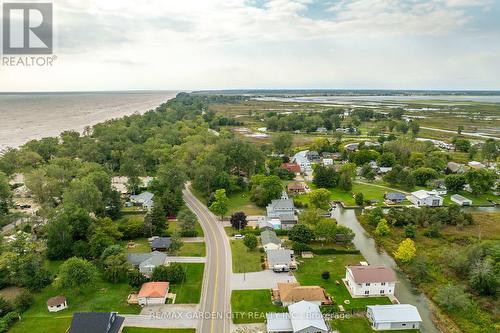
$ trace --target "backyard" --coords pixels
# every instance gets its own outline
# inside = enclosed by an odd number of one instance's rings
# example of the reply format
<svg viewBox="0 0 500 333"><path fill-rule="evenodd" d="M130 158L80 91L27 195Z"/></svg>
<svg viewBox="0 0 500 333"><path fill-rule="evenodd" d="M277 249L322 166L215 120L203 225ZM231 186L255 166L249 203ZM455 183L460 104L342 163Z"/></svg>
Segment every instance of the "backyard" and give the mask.
<svg viewBox="0 0 500 333"><path fill-rule="evenodd" d="M265 314L269 312L286 312L287 308L272 304L271 297L271 291L267 289L261 290L233 290L231 297L231 304L233 316L233 323L237 324L258 323L264 323L266 318Z"/></svg>
<svg viewBox="0 0 500 333"><path fill-rule="evenodd" d="M384 304L391 304L389 298L385 297L352 298L342 281L345 276L345 266L352 264L356 264L365 259L359 254L343 254L341 255L317 255L310 259L300 259L298 269L295 273L298 282L302 285L318 285L324 288L333 299L337 305L342 305L345 310L358 309L364 309L367 305ZM322 272L326 271L330 272L330 277L327 281L321 277Z"/></svg>

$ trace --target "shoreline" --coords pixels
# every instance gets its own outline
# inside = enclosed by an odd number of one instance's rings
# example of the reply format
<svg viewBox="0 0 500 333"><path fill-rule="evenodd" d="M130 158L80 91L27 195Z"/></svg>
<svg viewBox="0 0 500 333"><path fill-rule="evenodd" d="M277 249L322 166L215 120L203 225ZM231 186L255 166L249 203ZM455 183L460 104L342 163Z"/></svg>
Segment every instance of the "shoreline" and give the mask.
<svg viewBox="0 0 500 333"><path fill-rule="evenodd" d="M56 94L52 93L0 94L0 122L4 124L0 131L0 156L9 148L16 149L32 140L47 137L58 137L62 132L72 130L77 131L81 134L85 128L96 124L134 114L141 114L154 109L161 104L175 97L178 91L126 91L122 92L110 92L66 93Z"/></svg>

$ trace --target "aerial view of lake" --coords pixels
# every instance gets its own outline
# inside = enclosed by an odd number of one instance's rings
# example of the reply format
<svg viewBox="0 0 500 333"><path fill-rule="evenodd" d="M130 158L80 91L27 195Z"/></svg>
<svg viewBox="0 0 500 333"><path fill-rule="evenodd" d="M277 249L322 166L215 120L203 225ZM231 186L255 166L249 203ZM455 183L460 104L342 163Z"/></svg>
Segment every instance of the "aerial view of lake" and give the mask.
<svg viewBox="0 0 500 333"><path fill-rule="evenodd" d="M17 147L30 140L50 136L56 136L66 130L74 130L81 131L86 127L103 121L136 113L143 113L154 108L177 95L175 91L137 91L135 92L100 92L52 93L0 94L0 152L8 147Z"/></svg>

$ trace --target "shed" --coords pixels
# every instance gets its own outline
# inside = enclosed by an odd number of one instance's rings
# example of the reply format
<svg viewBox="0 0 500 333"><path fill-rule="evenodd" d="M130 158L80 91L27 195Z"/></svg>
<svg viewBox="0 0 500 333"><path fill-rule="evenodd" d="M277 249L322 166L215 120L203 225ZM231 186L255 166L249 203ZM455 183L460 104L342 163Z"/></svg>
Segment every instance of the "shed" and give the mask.
<svg viewBox="0 0 500 333"><path fill-rule="evenodd" d="M65 309L68 308L66 297L61 295L60 295L47 299L47 307L49 312L57 312Z"/></svg>
<svg viewBox="0 0 500 333"><path fill-rule="evenodd" d="M472 200L467 198L463 196L458 194L453 194L455 195L451 195L450 199L454 202L461 206L471 206L472 204Z"/></svg>
<svg viewBox="0 0 500 333"><path fill-rule="evenodd" d="M367 306L367 317L371 324L371 327L375 330L390 330L419 329L422 320L416 307L409 304L394 304L390 305L379 305Z"/></svg>

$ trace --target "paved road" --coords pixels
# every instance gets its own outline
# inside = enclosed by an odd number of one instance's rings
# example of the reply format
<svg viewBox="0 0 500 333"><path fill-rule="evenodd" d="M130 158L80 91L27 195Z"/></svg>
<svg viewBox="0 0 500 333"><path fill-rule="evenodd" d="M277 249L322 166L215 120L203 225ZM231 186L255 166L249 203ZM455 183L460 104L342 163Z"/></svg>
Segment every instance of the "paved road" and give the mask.
<svg viewBox="0 0 500 333"><path fill-rule="evenodd" d="M208 208L193 196L188 187L183 193L186 204L198 217L201 225L204 231L207 250L207 262L205 268L202 295L200 305L200 311L210 316L203 319L199 324L198 333L229 333L231 325L230 310L230 289L231 265L231 255L230 246L221 222L207 209Z"/></svg>

